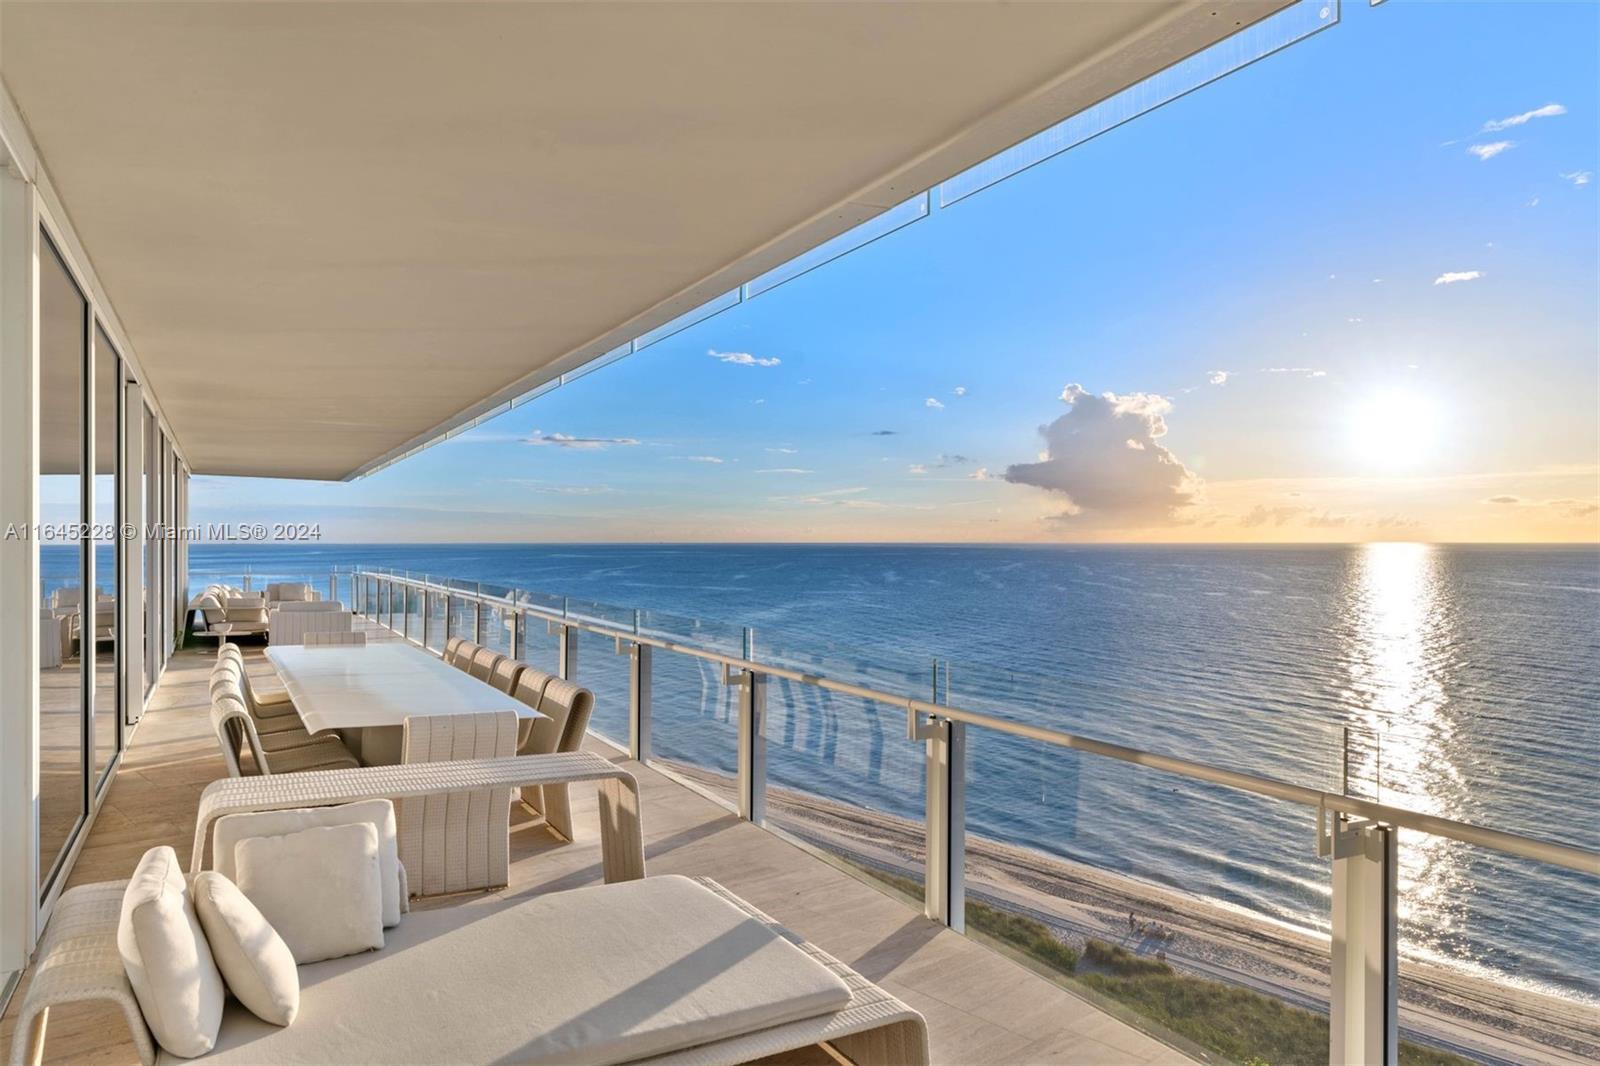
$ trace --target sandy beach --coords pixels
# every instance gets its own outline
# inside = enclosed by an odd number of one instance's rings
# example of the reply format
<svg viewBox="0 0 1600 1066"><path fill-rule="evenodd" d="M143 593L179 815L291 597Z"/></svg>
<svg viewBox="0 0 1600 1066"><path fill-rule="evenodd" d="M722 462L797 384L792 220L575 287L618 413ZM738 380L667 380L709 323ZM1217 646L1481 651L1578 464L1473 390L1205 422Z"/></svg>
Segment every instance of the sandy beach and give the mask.
<svg viewBox="0 0 1600 1066"><path fill-rule="evenodd" d="M1091 936L1150 956L1161 950L1175 969L1260 991L1307 1009L1326 1012L1329 992L1327 937L1128 877L968 834L966 896L1038 920L1078 948ZM1600 1007L1507 984L1402 956L1401 1021L1403 1036L1483 1062L1584 1064L1600 1061ZM921 881L924 828L914 822L792 791L769 788L768 824L858 865ZM711 793L731 800L731 781L675 762L671 769ZM1145 931L1159 927L1161 936L1130 931L1129 913Z"/></svg>

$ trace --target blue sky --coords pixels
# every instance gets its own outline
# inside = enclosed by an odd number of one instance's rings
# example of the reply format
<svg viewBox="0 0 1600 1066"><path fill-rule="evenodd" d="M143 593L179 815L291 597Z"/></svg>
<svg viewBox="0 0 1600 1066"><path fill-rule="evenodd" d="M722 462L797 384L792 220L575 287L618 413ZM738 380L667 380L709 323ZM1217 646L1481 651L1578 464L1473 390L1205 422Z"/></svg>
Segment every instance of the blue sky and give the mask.
<svg viewBox="0 0 1600 1066"><path fill-rule="evenodd" d="M328 540L1546 540L1600 539L1600 359L1596 193L1600 11L1595 5L1391 3L1347 3L1341 24L380 474L349 486L198 478L192 492L197 520L318 520Z"/></svg>

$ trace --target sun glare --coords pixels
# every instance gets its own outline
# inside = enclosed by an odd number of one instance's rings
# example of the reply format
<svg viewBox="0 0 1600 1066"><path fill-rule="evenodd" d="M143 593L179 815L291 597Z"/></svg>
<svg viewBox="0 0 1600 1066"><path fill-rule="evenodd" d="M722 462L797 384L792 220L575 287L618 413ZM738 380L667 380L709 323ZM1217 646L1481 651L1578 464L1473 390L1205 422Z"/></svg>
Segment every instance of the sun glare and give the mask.
<svg viewBox="0 0 1600 1066"><path fill-rule="evenodd" d="M1413 468L1429 457L1435 446L1439 431L1437 406L1430 397L1408 390L1388 390L1370 394L1353 411L1351 426L1351 444L1356 455L1370 464L1388 469Z"/></svg>

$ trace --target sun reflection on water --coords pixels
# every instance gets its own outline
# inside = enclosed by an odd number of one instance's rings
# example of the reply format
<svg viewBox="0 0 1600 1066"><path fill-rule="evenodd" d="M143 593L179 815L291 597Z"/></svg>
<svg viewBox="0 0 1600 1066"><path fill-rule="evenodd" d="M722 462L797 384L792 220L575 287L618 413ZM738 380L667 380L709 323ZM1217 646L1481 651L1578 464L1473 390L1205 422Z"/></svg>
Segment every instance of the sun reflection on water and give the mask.
<svg viewBox="0 0 1600 1066"><path fill-rule="evenodd" d="M1455 613L1440 554L1431 545L1414 543L1374 543L1358 549L1349 590L1347 638L1341 653L1347 667L1354 720L1349 755L1349 792L1389 804L1444 817L1461 817L1465 786L1455 759L1457 742L1446 690L1453 659ZM1459 845L1438 837L1406 832L1401 846L1401 917L1413 925L1416 939L1426 943L1448 932L1462 893L1471 891Z"/></svg>

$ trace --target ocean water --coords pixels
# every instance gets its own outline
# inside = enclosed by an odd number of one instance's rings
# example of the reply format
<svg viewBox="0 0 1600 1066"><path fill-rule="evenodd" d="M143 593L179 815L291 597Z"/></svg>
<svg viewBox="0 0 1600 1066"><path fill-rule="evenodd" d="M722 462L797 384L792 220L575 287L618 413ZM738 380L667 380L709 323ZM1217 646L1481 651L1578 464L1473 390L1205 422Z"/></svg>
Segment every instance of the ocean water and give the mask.
<svg viewBox="0 0 1600 1066"><path fill-rule="evenodd" d="M1338 789L1439 815L1594 848L1600 836L1600 549L1384 545L1343 547L638 546L192 546L191 585L251 571L256 582L354 567L386 567L570 597L574 613L632 618L580 600L644 611L644 625L737 650L750 626L757 656L919 695L931 691L937 659L951 701L962 707L1313 786ZM974 729L969 738L967 831L1121 872L1307 928L1327 929L1328 863L1316 856L1313 811L1107 760ZM1559 994L1600 1001L1600 881L1410 832L1402 833L1402 955L1483 970ZM769 695L769 763L772 782L920 819L921 746L906 741L903 711L775 682ZM658 652L655 713L657 753L732 773L734 728L725 689L697 662ZM596 728L625 737L625 661L603 642L580 643L578 678L597 691ZM554 656L540 629L530 640L528 657Z"/></svg>

